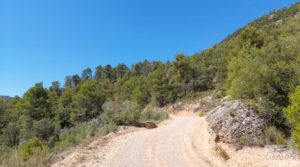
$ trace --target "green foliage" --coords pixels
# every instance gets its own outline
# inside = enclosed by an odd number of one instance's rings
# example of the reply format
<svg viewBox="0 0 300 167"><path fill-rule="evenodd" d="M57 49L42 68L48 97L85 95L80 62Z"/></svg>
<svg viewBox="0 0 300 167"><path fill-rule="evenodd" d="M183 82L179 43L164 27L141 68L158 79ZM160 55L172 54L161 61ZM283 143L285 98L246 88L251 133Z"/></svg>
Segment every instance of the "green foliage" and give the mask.
<svg viewBox="0 0 300 167"><path fill-rule="evenodd" d="M266 38L267 34L262 30L256 28L252 26L247 26L241 33L238 37L238 42L240 45L240 47L249 46L249 47L262 48L265 43Z"/></svg>
<svg viewBox="0 0 300 167"><path fill-rule="evenodd" d="M65 149L70 147L75 146L90 138L96 137L99 136L104 135L116 129L116 125L110 124L105 124L105 122L99 118L95 118L87 122L78 123L77 125L71 128L61 130L60 134L59 135L59 140L54 142L52 150L55 152L57 152L65 150Z"/></svg>
<svg viewBox="0 0 300 167"><path fill-rule="evenodd" d="M76 93L76 89L74 88L68 88L68 89L64 91L59 99L59 107L62 108L69 107L71 106L73 99L73 95L74 97Z"/></svg>
<svg viewBox="0 0 300 167"><path fill-rule="evenodd" d="M285 137L282 132L278 131L275 127L271 126L269 127L267 127L264 132L265 139L265 143L267 144L271 144L286 145L287 143L286 139L285 138Z"/></svg>
<svg viewBox="0 0 300 167"><path fill-rule="evenodd" d="M116 124L112 123L110 123L106 124L103 128L100 129L100 134L103 135L109 134L111 132L115 132L116 131L118 126Z"/></svg>
<svg viewBox="0 0 300 167"><path fill-rule="evenodd" d="M157 107L149 105L149 106L146 107L142 113L141 117L141 121L152 121L159 122L164 120L168 118L169 117L168 113L162 111Z"/></svg>
<svg viewBox="0 0 300 167"><path fill-rule="evenodd" d="M228 66L228 72L225 87L227 93L236 99L249 99L254 101L259 104L259 111L264 117L268 119L268 123L288 133L289 129L282 111L289 103L288 94L292 92L297 85L299 85L300 71L300 50L299 46L300 42L299 38L300 32L297 27L299 27L300 23L297 19L296 14L300 12L299 4L296 4L289 9L285 9L271 14L255 21L227 39L226 43L222 43L221 45L227 45L231 40L231 44L239 46L226 51L229 52L235 53L235 55L229 57ZM277 21L273 19L277 17Z"/></svg>
<svg viewBox="0 0 300 167"><path fill-rule="evenodd" d="M75 111L71 113L71 117L72 121L77 122L87 121L88 120L95 117L100 114L102 104L103 104L105 100L105 96L98 84L95 81L91 80L85 80L80 86L79 90L75 96L73 98L74 100L72 101L74 106L76 109Z"/></svg>
<svg viewBox="0 0 300 167"><path fill-rule="evenodd" d="M167 103L174 102L178 96L176 92L179 89L176 89L176 85L170 85L167 77L165 71L165 65L160 65L154 72L149 75L149 78L148 78L151 85L151 90L152 102L157 105L159 106L163 106L167 104Z"/></svg>
<svg viewBox="0 0 300 167"><path fill-rule="evenodd" d="M92 77L92 72L91 68L87 68L83 70L82 73L81 77L83 81L84 80L91 79Z"/></svg>
<svg viewBox="0 0 300 167"><path fill-rule="evenodd" d="M52 118L53 116L53 111L51 111L51 105L48 101L48 99L49 99L47 90L44 88L43 87L42 83L39 83L34 86L34 87L29 89L25 94L24 97L24 104L23 102L25 112L32 118L35 120L39 120L43 118Z"/></svg>
<svg viewBox="0 0 300 167"><path fill-rule="evenodd" d="M199 112L198 116L199 114L199 117L204 117L206 115L205 112Z"/></svg>
<svg viewBox="0 0 300 167"><path fill-rule="evenodd" d="M285 112L285 114L288 120L292 125L293 129L292 132L292 136L296 143L298 148L300 149L300 86L297 86L294 93L290 94L290 98L291 104L284 110Z"/></svg>
<svg viewBox="0 0 300 167"><path fill-rule="evenodd" d="M133 125L137 123L138 123L139 120L141 115L141 110L139 106L135 103L129 101L125 101L121 103L112 102L108 102L103 105L103 110L104 108L105 113L104 113L107 118L109 123L112 123L118 125Z"/></svg>
<svg viewBox="0 0 300 167"><path fill-rule="evenodd" d="M10 146L11 147L18 145L20 140L20 131L19 127L20 128L17 124L12 122L13 123L9 123L6 128L3 129L3 135L2 133L3 142L4 142L6 146Z"/></svg>
<svg viewBox="0 0 300 167"><path fill-rule="evenodd" d="M25 161L26 160L27 160L31 158L34 154L38 154L43 152L44 150L45 152L45 149L43 145L39 139L37 138L31 138L33 139L29 140L26 142L24 144L20 151L21 155Z"/></svg>
<svg viewBox="0 0 300 167"><path fill-rule="evenodd" d="M47 119L41 119L43 120L35 121L33 123L33 134L37 137L42 140L46 140L52 136L54 135L55 130L55 126L51 120Z"/></svg>
<svg viewBox="0 0 300 167"><path fill-rule="evenodd" d="M7 112L7 110L6 112L7 108L5 101L2 99L0 99L0 129L4 128L6 126L7 122L6 118L5 120Z"/></svg>
<svg viewBox="0 0 300 167"><path fill-rule="evenodd" d="M35 153L30 156L30 158L24 160L19 150L13 149L6 149L4 150L0 150L2 154L0 158L0 166L3 167L33 167L31 166L38 167L42 167L49 166L48 161L49 159L47 155L47 152L45 151L39 152L41 151L36 151Z"/></svg>

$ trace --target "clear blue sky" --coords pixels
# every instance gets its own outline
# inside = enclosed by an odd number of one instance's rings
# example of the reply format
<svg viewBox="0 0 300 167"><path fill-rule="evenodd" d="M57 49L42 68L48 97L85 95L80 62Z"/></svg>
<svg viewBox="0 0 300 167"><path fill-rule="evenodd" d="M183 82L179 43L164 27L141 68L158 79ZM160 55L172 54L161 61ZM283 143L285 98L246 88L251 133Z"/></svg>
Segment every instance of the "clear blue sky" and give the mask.
<svg viewBox="0 0 300 167"><path fill-rule="evenodd" d="M293 4L297 0L180 0L79 0L0 0L0 95L21 95L36 82L43 82L45 86L49 86L52 81L59 80L63 85L64 77L71 74L81 73L82 69L89 67L94 68L100 64L108 64L115 65L121 63L131 64L145 59L166 61L173 60L174 55L179 52L183 52L189 55L210 47L223 39L228 35L249 22L275 9L279 9Z"/></svg>

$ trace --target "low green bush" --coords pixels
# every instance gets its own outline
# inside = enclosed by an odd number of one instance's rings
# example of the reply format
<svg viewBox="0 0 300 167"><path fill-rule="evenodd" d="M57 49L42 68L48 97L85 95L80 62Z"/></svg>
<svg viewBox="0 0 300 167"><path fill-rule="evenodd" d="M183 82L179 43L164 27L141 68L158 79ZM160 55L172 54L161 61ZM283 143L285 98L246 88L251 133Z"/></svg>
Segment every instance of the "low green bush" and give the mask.
<svg viewBox="0 0 300 167"><path fill-rule="evenodd" d="M35 137L25 142L23 146L20 151L21 155L24 160L28 160L30 158L35 154L40 153L46 150L44 146L40 140L37 138Z"/></svg>
<svg viewBox="0 0 300 167"><path fill-rule="evenodd" d="M90 137L94 137L99 135L101 130L99 119L92 119L91 121L87 122L80 123L75 126L75 127L68 129L64 129L60 132L59 141L55 142L53 149L55 151L61 151L66 149L67 148L75 146L79 144L84 140Z"/></svg>
<svg viewBox="0 0 300 167"><path fill-rule="evenodd" d="M46 140L50 137L54 135L55 130L55 126L53 122L49 119L41 119L43 120L35 121L34 120L33 127L33 134L40 139L45 140Z"/></svg>
<svg viewBox="0 0 300 167"><path fill-rule="evenodd" d="M286 145L287 143L287 142L284 135L283 134L283 133L278 130L273 126L269 126L271 127L267 127L264 131L265 143L267 144L271 144Z"/></svg>
<svg viewBox="0 0 300 167"><path fill-rule="evenodd" d="M9 123L7 127L3 129L2 139L4 144L7 146L13 147L14 146L18 145L20 140L20 130L17 124L15 123Z"/></svg>
<svg viewBox="0 0 300 167"><path fill-rule="evenodd" d="M157 123L158 123L168 118L169 116L169 114L165 112L163 112L160 108L150 105L149 105L145 107L143 112L142 113L140 121L144 122L147 121L153 121Z"/></svg>
<svg viewBox="0 0 300 167"><path fill-rule="evenodd" d="M110 124L107 124L103 127L100 129L100 133L98 134L103 135L105 135L110 133L111 132L115 132L117 130L118 126L117 125L113 123L108 123Z"/></svg>
<svg viewBox="0 0 300 167"><path fill-rule="evenodd" d="M115 102L109 102L105 103L102 107L105 112L104 113L104 114L108 120L108 122L113 124L120 125L132 125L136 124L140 120L141 114L141 110L137 103L129 102L130 101L126 101L121 103Z"/></svg>

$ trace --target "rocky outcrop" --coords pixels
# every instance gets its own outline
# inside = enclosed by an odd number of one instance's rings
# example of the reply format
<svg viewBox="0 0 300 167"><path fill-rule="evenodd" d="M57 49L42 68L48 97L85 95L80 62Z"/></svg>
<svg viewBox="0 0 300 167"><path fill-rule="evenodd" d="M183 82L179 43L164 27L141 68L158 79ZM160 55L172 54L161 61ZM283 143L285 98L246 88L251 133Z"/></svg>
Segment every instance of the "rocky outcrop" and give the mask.
<svg viewBox="0 0 300 167"><path fill-rule="evenodd" d="M214 109L208 113L206 119L208 123L209 130L215 137L216 142L223 141L221 142L229 143L241 146L242 145L260 145L263 133L263 130L266 124L266 122L259 114L248 108L245 104L240 101L235 101L223 102L222 104Z"/></svg>

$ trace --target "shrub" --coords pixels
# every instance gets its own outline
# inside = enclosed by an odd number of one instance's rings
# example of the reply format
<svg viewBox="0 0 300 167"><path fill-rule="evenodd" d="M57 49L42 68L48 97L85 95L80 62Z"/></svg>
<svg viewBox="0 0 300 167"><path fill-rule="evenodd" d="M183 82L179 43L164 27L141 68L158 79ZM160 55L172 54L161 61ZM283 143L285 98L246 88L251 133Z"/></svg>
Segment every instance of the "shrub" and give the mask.
<svg viewBox="0 0 300 167"><path fill-rule="evenodd" d="M122 103L113 102L109 102L105 103L102 107L105 112L106 113L104 113L108 120L108 122L113 124L120 125L132 125L136 124L139 120L141 116L140 107L135 103L127 101L126 101Z"/></svg>
<svg viewBox="0 0 300 167"><path fill-rule="evenodd" d="M299 149L300 149L300 86L297 86L297 87L294 93L290 94L289 96L291 104L284 110L286 116L288 120L291 124L293 128L292 131L292 136L295 141L296 144Z"/></svg>
<svg viewBox="0 0 300 167"><path fill-rule="evenodd" d="M33 134L40 139L45 140L46 140L51 136L54 134L55 126L53 123L53 121L51 121L48 119L43 119L39 121L35 121L33 124Z"/></svg>
<svg viewBox="0 0 300 167"><path fill-rule="evenodd" d="M79 144L83 141L90 138L91 137L93 137L105 134L101 131L109 131L107 130L101 130L103 129L107 129L111 130L112 128L105 127L108 125L105 125L105 121L100 118L96 118L86 122L80 123L73 127L69 129L65 129L61 131L59 138L60 140L56 142L55 143L53 149L53 151L61 151L69 147L75 146ZM49 139L48 145L54 143L51 143L50 139L52 139L53 138L49 138Z"/></svg>
<svg viewBox="0 0 300 167"><path fill-rule="evenodd" d="M15 149L9 148L11 149L6 149L0 156L0 166L3 167L42 167L49 166L49 157L46 150L42 151L43 152L38 151L31 155L30 158L24 160L19 149Z"/></svg>
<svg viewBox="0 0 300 167"><path fill-rule="evenodd" d="M116 131L118 126L117 125L113 123L108 123L110 124L107 124L103 127L100 129L100 135L105 135L111 133L109 132L113 132Z"/></svg>
<svg viewBox="0 0 300 167"><path fill-rule="evenodd" d="M31 158L34 154L38 154L43 152L44 150L45 152L45 149L43 145L39 139L35 137L31 139L24 143L24 144L20 151L21 155L24 160L27 160Z"/></svg>
<svg viewBox="0 0 300 167"><path fill-rule="evenodd" d="M246 146L263 146L264 144L264 137L262 136L257 136L257 139L256 137L254 141L253 138L250 136L246 134L242 136L241 136L238 143L240 145L237 145L241 147Z"/></svg>
<svg viewBox="0 0 300 167"><path fill-rule="evenodd" d="M215 151L217 155L221 157L222 159L226 161L230 159L229 155L228 154L221 146L217 144L215 147Z"/></svg>
<svg viewBox="0 0 300 167"><path fill-rule="evenodd" d="M141 117L141 121L152 121L159 122L168 118L169 117L168 113L162 111L160 108L152 106L153 105L148 105L144 110L142 113Z"/></svg>
<svg viewBox="0 0 300 167"><path fill-rule="evenodd" d="M287 143L287 141L286 141L284 136L283 133L278 130L273 126L269 126L271 127L267 127L264 132L265 139L265 143L268 144L273 144L286 145Z"/></svg>
<svg viewBox="0 0 300 167"><path fill-rule="evenodd" d="M205 112L199 112L199 117L204 117L205 116Z"/></svg>
<svg viewBox="0 0 300 167"><path fill-rule="evenodd" d="M6 145L11 147L15 146L19 144L20 136L20 130L16 123L9 123L7 127L4 129L3 130L3 140L5 144Z"/></svg>

